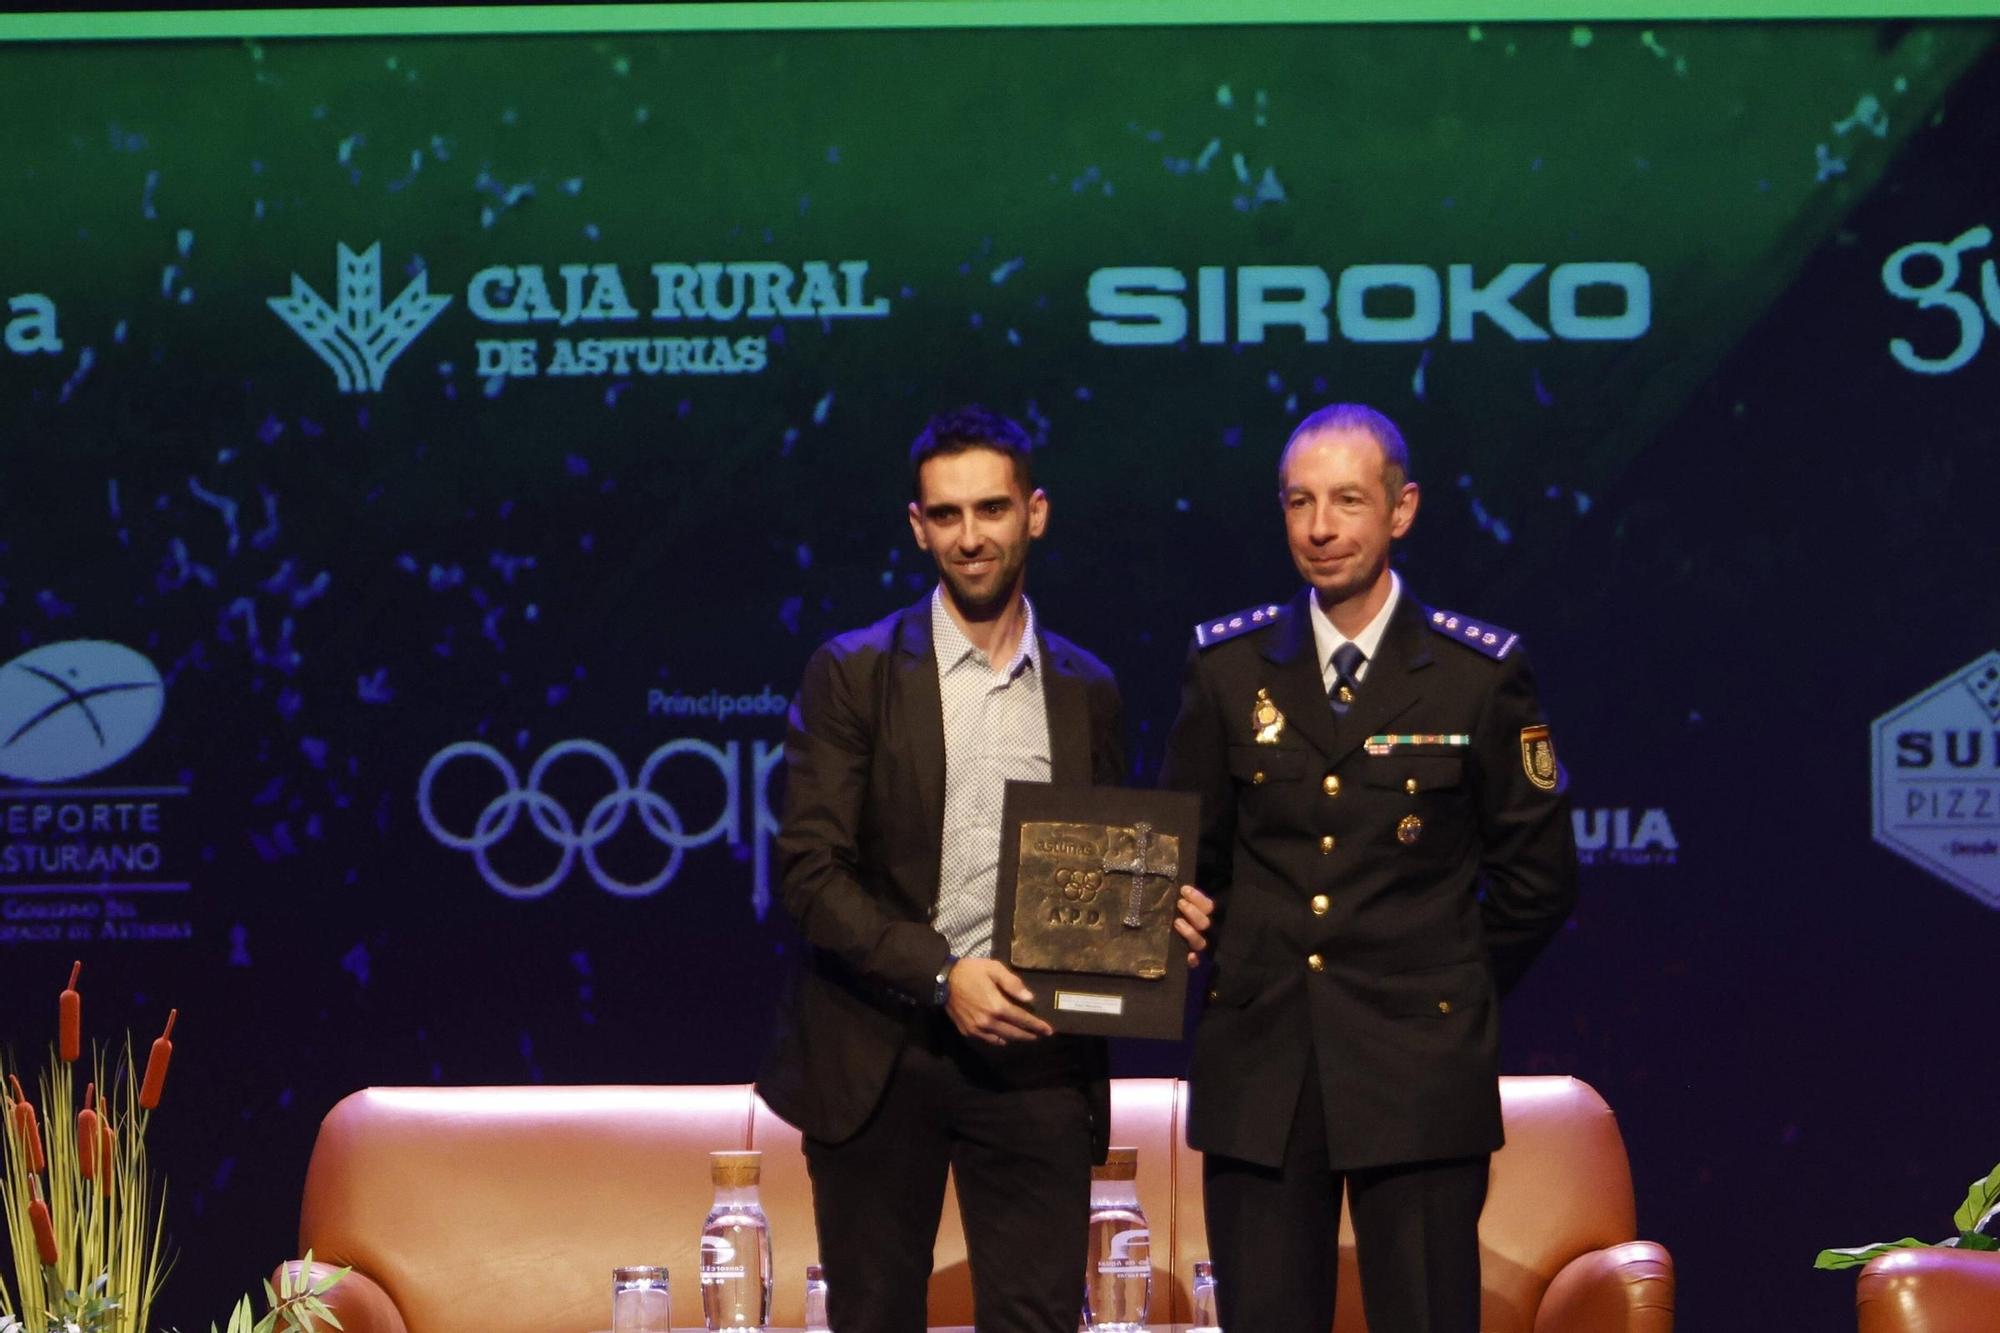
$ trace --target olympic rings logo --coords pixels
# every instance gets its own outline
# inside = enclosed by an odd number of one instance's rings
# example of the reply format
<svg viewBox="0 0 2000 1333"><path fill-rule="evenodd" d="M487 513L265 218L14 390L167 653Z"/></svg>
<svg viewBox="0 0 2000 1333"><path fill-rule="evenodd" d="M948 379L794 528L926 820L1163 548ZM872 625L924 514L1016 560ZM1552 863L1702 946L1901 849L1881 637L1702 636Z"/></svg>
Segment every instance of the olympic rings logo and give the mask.
<svg viewBox="0 0 2000 1333"><path fill-rule="evenodd" d="M424 826L443 846L470 853L486 884L505 896L526 901L547 895L568 877L580 859L597 886L620 897L645 897L657 892L676 877L688 851L724 839L736 846L742 844L741 743L732 740L720 746L694 738L679 738L655 748L633 778L615 752L595 741L571 738L551 746L530 766L524 783L512 761L490 744L465 740L445 747L428 761L418 781L417 804ZM664 765L682 755L710 762L723 778L724 802L714 821L691 832L677 809L653 784ZM768 801L769 776L782 762L783 746L756 741L749 766L754 785L755 873L753 899L760 917L769 904L769 841L778 827ZM442 773L482 764L498 776L502 789L479 810L468 831L447 827L437 812L433 795ZM635 816L641 829L667 851L663 864L647 878L622 879L603 864L598 851ZM528 884L514 881L493 864L491 852L518 827L531 829L559 852L554 869ZM564 760L597 764L609 780L609 789L579 817L543 787L552 769Z"/></svg>
<svg viewBox="0 0 2000 1333"><path fill-rule="evenodd" d="M1104 872L1097 868L1063 867L1055 872L1054 881L1068 901L1088 903L1092 902L1103 887Z"/></svg>

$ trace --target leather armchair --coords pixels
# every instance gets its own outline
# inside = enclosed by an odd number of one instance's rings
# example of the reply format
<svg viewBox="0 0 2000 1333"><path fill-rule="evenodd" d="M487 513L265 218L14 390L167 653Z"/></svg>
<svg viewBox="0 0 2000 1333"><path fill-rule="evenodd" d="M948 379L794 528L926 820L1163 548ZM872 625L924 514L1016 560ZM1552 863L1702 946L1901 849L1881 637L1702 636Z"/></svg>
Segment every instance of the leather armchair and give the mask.
<svg viewBox="0 0 2000 1333"><path fill-rule="evenodd" d="M1500 1084L1507 1144L1493 1157L1487 1200L1480 1224L1483 1293L1481 1323L1483 1333L1672 1333L1675 1271L1665 1248L1639 1239L1628 1159L1613 1113L1591 1086L1569 1077L1502 1077ZM1334 1333L1366 1333L1354 1236L1344 1208L1338 1251L1339 1279ZM1205 1249L1200 1154L1183 1149L1175 1187L1176 1233ZM1182 1269L1203 1256L1181 1240Z"/></svg>
<svg viewBox="0 0 2000 1333"><path fill-rule="evenodd" d="M803 1271L816 1251L809 1184L797 1133L770 1113L747 1085L669 1087L371 1088L345 1097L324 1120L307 1173L299 1240L321 1266L354 1268L326 1297L348 1333L484 1333L507 1328L583 1333L609 1323L609 1269L616 1264L665 1263L671 1270L676 1325L699 1326L697 1235L711 1198L706 1158L709 1150L755 1148L765 1153L760 1193L774 1235L774 1325L795 1327L802 1321ZM1509 1145L1496 1156L1481 1236L1487 1290L1482 1326L1491 1333L1670 1333L1674 1272L1665 1250L1636 1238L1630 1175L1614 1118L1596 1092L1572 1078L1502 1079ZM1186 1086L1174 1080L1116 1080L1113 1086L1113 1141L1139 1148L1139 1193L1153 1227L1154 1319L1187 1321L1192 1264L1207 1254L1199 1156L1183 1143ZM970 1325L971 1291L955 1197L949 1193L936 1247L928 1310L935 1326ZM1336 1333L1363 1329L1350 1233L1342 1229L1342 1298Z"/></svg>
<svg viewBox="0 0 2000 1333"><path fill-rule="evenodd" d="M1954 1248L1911 1248L1878 1256L1863 1268L1857 1283L1856 1302L1859 1333L1989 1333L2000 1325L2000 1252L1961 1251Z"/></svg>

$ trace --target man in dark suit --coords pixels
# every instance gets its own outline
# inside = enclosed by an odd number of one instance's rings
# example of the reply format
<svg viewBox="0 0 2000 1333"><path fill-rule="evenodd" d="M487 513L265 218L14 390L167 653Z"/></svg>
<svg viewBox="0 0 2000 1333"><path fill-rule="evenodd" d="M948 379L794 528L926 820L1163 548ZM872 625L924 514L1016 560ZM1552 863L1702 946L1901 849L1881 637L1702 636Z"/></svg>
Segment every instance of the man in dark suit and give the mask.
<svg viewBox="0 0 2000 1333"><path fill-rule="evenodd" d="M1004 781L1117 784L1122 774L1119 691L1097 658L1040 626L1023 590L1027 550L1048 524L1049 498L1031 482L1029 439L1015 422L974 407L932 419L912 447L911 531L941 573L934 593L870 626L835 637L811 656L789 721L785 811L778 840L784 903L807 945L757 1088L770 1106L803 1133L833 1327L843 1333L920 1333L948 1166L957 1181L981 1333L1073 1333L1080 1306L1088 1224L1089 1167L1105 1156L1110 1108L1102 1040L1054 1036L1020 977L990 955ZM1207 899L1185 892L1179 929L1198 950Z"/></svg>
<svg viewBox="0 0 2000 1333"><path fill-rule="evenodd" d="M1224 1325L1235 1333L1327 1333L1333 1322L1341 1186L1352 1210L1367 1322L1374 1333L1477 1333L1481 1291L1477 1234L1491 1152L1503 1142L1497 1084L1498 1000L1567 918L1575 899L1575 854L1568 802L1526 658L1514 634L1454 613L1423 608L1389 567L1391 546L1412 527L1419 500L1400 433L1372 408L1338 404L1309 416L1290 437L1279 464L1280 497L1291 554L1308 587L1290 598L1199 625L1165 759L1163 782L1201 794L1204 820L1196 877L1215 899L1215 976L1195 1038L1188 1143L1204 1153L1206 1215Z"/></svg>

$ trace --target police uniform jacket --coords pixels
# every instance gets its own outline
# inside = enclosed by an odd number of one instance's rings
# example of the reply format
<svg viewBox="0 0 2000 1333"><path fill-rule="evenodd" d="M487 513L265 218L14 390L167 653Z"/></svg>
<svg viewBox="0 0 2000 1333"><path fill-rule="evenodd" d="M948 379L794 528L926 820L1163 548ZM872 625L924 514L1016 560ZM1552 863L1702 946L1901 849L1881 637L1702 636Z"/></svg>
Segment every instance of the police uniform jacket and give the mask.
<svg viewBox="0 0 2000 1333"><path fill-rule="evenodd" d="M871 625L837 636L811 655L788 722L784 811L777 840L783 904L804 939L804 956L781 998L776 1034L758 1077L757 1091L777 1114L815 1139L837 1144L858 1132L879 1102L905 1042L935 1019L935 977L949 955L948 941L930 924L940 885L945 766L942 700L927 597ZM1055 633L1038 631L1053 783L1116 784L1122 770L1121 707L1115 680L1099 659ZM1094 1159L1102 1161L1109 1130L1108 1056L1102 1039L1060 1036L994 1049L966 1042L967 1058L987 1062L996 1081L1076 1080L1091 1105Z"/></svg>
<svg viewBox="0 0 2000 1333"><path fill-rule="evenodd" d="M1488 1153L1503 1142L1497 1086L1497 1001L1568 916L1575 898L1575 850L1567 800L1525 655L1513 634L1418 604L1405 587L1347 713L1337 716L1326 697L1305 591L1288 604L1257 608L1200 626L1165 755L1163 782L1202 796L1198 882L1220 905L1213 940L1216 969L1194 1040L1189 1145L1267 1166L1281 1165L1303 1078L1313 1069L1321 1083L1332 1167L1350 1169Z"/></svg>

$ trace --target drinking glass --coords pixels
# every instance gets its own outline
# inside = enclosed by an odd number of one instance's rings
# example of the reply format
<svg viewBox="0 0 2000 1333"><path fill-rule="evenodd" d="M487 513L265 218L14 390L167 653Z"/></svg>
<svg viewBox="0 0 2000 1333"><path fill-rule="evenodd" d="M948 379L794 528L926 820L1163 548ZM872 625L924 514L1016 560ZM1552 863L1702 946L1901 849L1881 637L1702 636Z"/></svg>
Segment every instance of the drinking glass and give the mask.
<svg viewBox="0 0 2000 1333"><path fill-rule="evenodd" d="M613 1287L612 1333L671 1333L671 1311L668 1269L664 1266L631 1266L613 1268Z"/></svg>

